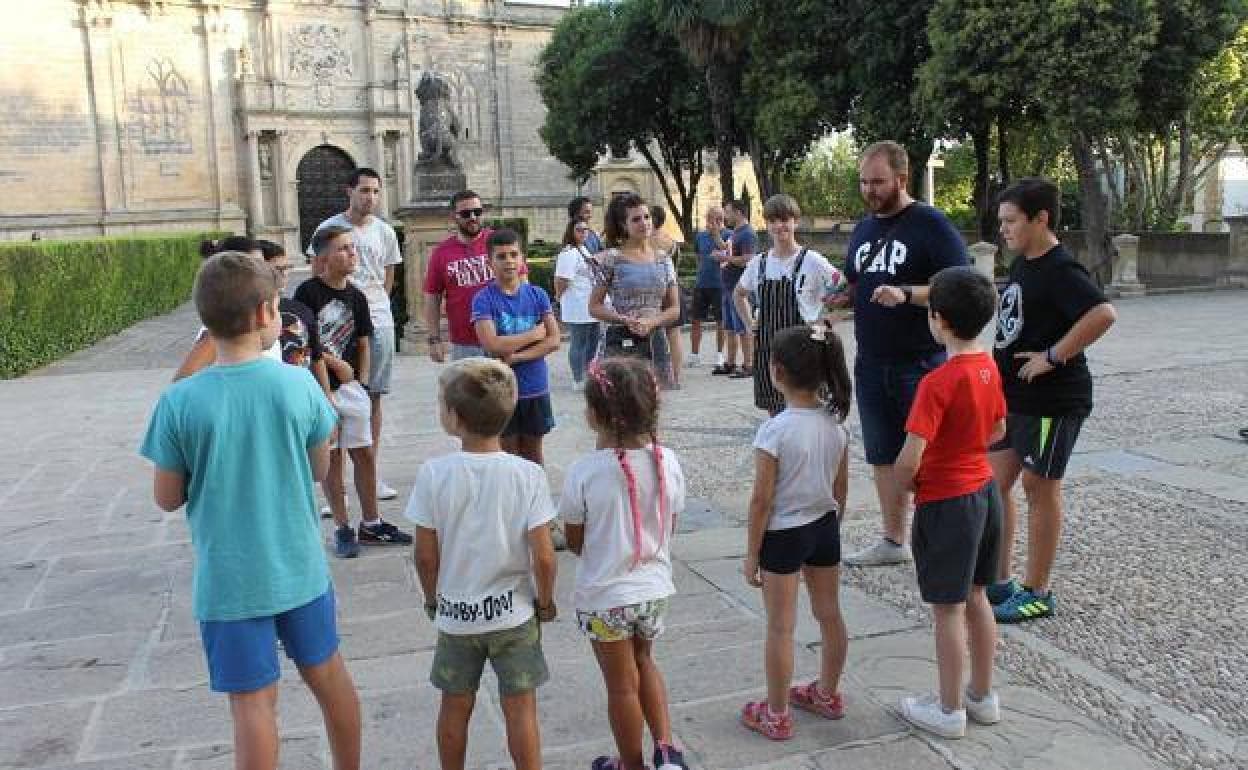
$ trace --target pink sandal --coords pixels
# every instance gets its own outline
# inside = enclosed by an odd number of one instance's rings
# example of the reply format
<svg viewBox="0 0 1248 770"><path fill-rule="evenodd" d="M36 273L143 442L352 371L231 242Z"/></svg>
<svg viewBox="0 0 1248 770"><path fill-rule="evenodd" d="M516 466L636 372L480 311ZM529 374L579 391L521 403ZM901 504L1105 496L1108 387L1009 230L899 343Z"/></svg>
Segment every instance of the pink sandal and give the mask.
<svg viewBox="0 0 1248 770"><path fill-rule="evenodd" d="M748 728L755 731L772 740L778 741L793 738L793 722L791 713L781 715L777 715L772 712L765 701L759 702L748 702L743 708L741 714L741 722Z"/></svg>
<svg viewBox="0 0 1248 770"><path fill-rule="evenodd" d="M793 686L789 692L789 703L796 707L823 717L827 719L836 720L843 718L844 714L844 706L841 694L824 695L818 688L818 679L803 686Z"/></svg>

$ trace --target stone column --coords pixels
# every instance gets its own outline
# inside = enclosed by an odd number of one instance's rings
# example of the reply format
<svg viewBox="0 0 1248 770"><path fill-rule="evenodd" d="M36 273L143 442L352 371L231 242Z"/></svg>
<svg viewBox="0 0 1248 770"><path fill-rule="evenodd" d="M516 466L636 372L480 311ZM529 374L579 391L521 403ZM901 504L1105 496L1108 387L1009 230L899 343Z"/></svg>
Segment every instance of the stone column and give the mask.
<svg viewBox="0 0 1248 770"><path fill-rule="evenodd" d="M249 130L245 132L245 144L247 156L247 165L249 177L248 213L250 220L250 230L253 234L257 233L264 222L263 211L263 197L258 156L259 150L259 131Z"/></svg>
<svg viewBox="0 0 1248 770"><path fill-rule="evenodd" d="M81 15L84 28L85 55L89 77L93 127L95 135L99 176L99 204L103 215L125 207L125 194L121 158L121 147L124 140L118 120L119 113L113 82L113 24L112 7L93 4L82 6Z"/></svg>
<svg viewBox="0 0 1248 770"><path fill-rule="evenodd" d="M1217 281L1219 285L1229 286L1248 287L1248 216L1242 215L1231 215L1223 217L1230 231L1228 260Z"/></svg>
<svg viewBox="0 0 1248 770"><path fill-rule="evenodd" d="M1146 292L1145 286L1138 280L1138 261L1139 237L1131 234L1120 234L1112 239L1115 250L1112 266L1112 280L1106 291L1107 295L1115 298L1126 297L1143 296Z"/></svg>
<svg viewBox="0 0 1248 770"><path fill-rule="evenodd" d="M409 151L409 136L404 132L400 132L398 140L395 147L397 168L396 173L398 189L398 205L404 205L412 200L411 184L413 169Z"/></svg>
<svg viewBox="0 0 1248 770"><path fill-rule="evenodd" d="M380 197L378 204L378 210L383 214L383 218L389 218L390 212L388 201L390 195L386 185L384 184L385 166L384 131L374 129L371 134L373 164L374 168L383 178Z"/></svg>
<svg viewBox="0 0 1248 770"><path fill-rule="evenodd" d="M429 255L435 245L445 239L448 235L446 202L441 200L429 200L420 202L409 202L396 211L396 216L403 222L405 234L404 254L405 274L405 286L409 319L404 330L404 341L415 350L423 352L427 347L426 338L428 333L424 326L424 278Z"/></svg>

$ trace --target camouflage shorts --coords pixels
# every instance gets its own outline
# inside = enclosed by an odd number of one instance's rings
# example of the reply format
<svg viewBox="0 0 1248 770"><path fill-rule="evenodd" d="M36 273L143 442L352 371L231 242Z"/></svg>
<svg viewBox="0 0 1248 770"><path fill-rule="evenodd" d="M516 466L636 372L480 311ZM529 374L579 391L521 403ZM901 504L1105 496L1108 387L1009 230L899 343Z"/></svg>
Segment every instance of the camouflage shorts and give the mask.
<svg viewBox="0 0 1248 770"><path fill-rule="evenodd" d="M486 661L489 661L498 681L500 696L516 695L532 691L549 680L549 673L541 646L541 631L537 618L533 617L522 625L498 631L467 635L439 633L430 678L431 683L442 692L457 694L477 692Z"/></svg>
<svg viewBox="0 0 1248 770"><path fill-rule="evenodd" d="M623 641L636 637L651 641L664 631L663 621L668 605L667 597L606 610L588 611L577 611L578 624L592 641L605 642Z"/></svg>

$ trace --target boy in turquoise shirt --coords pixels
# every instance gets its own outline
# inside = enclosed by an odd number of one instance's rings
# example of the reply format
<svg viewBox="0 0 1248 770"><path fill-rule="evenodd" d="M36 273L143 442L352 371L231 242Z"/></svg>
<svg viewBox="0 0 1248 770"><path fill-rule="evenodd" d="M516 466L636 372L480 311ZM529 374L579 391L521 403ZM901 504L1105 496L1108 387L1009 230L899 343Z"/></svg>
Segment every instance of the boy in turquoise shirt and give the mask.
<svg viewBox="0 0 1248 770"><path fill-rule="evenodd" d="M172 513L185 503L194 551L193 612L199 622L213 690L229 694L234 730L235 756L240 767L277 768L276 704L279 673L278 639L321 705L337 770L359 770L360 714L356 691L338 651L333 590L321 541L313 484L326 475L329 463L329 438L338 418L310 372L261 355L281 334L276 272L265 263L241 252L224 252L205 262L195 282L194 300L202 321L216 344L216 364L167 388L156 405L140 452L155 464L154 496L159 507Z"/></svg>

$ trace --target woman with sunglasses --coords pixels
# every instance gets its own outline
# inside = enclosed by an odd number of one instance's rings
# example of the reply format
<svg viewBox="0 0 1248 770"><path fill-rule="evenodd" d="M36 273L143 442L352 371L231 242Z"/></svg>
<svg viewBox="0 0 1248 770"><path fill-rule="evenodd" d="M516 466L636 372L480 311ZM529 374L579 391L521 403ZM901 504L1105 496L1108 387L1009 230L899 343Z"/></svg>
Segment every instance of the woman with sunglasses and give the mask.
<svg viewBox="0 0 1248 770"><path fill-rule="evenodd" d="M589 314L589 300L593 287L593 257L589 242L592 231L588 223L574 219L568 222L562 241L563 248L557 257L554 282L555 295L560 307L560 319L569 331L568 358L576 388L582 387L587 365L597 351L600 337L600 322Z"/></svg>
<svg viewBox="0 0 1248 770"><path fill-rule="evenodd" d="M651 212L643 199L635 193L616 195L608 206L605 219L605 238L607 249L596 256L597 267L594 272L594 287L589 299L589 314L607 324L598 354L603 357L620 355L644 358L650 361L664 389L674 389L669 348L665 328L679 318L679 303L675 269L670 255L656 248L652 239L653 231Z"/></svg>

